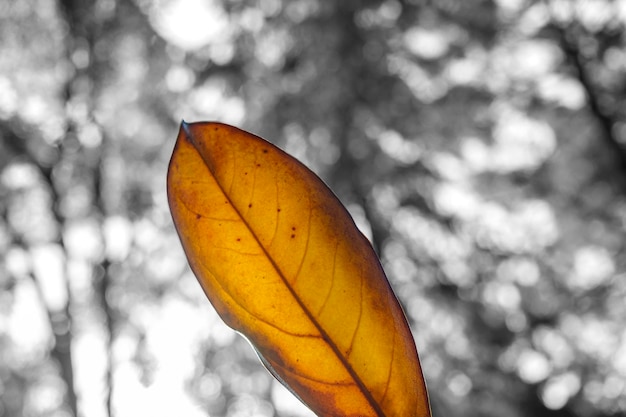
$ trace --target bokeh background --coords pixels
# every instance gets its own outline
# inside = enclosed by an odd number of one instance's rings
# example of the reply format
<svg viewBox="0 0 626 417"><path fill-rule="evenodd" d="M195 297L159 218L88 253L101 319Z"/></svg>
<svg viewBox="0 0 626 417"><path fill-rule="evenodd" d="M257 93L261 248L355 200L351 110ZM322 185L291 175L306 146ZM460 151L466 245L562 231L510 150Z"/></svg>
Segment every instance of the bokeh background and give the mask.
<svg viewBox="0 0 626 417"><path fill-rule="evenodd" d="M383 1L261 0L0 0L0 417L229 416L233 417L310 416L260 365L248 343L221 323L188 268L165 202L165 173L180 121L216 120L234 124L271 140L315 170L339 196L374 245L411 322L430 392L434 416L581 417L624 416L626 409L626 2L622 0L387 0Z"/></svg>

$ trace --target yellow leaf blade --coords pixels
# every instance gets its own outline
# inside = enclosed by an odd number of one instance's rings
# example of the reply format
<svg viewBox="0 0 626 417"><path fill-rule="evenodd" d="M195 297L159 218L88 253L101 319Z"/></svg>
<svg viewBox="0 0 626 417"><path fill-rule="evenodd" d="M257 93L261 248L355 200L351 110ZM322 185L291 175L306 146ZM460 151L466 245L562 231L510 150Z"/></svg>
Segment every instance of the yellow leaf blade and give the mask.
<svg viewBox="0 0 626 417"><path fill-rule="evenodd" d="M412 335L400 306L368 241L358 230L344 207L318 177L296 160L264 140L234 127L216 123L196 123L182 126L168 171L168 197L175 224L190 264L207 296L226 323L248 337L268 365L318 415L364 416L430 416L428 400Z"/></svg>

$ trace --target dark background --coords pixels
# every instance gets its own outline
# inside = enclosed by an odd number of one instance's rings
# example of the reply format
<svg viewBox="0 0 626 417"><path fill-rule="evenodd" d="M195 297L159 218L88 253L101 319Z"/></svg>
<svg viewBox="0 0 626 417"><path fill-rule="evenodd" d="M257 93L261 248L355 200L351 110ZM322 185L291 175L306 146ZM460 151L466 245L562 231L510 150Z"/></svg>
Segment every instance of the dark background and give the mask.
<svg viewBox="0 0 626 417"><path fill-rule="evenodd" d="M234 124L263 136L302 160L328 182L373 242L414 330L436 417L618 416L626 413L626 75L626 1L443 0L439 1L205 0L0 0L0 254L0 416L108 417L135 416L303 416L307 414L262 368L248 344L221 323L190 273L172 225L165 197L165 170L180 121L216 120Z"/></svg>

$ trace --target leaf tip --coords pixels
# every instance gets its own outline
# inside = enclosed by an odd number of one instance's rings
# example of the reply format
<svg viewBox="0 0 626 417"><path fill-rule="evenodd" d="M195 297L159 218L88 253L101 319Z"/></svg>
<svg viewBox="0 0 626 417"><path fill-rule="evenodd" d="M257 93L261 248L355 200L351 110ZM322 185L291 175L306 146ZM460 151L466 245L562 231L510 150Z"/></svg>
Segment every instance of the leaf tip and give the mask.
<svg viewBox="0 0 626 417"><path fill-rule="evenodd" d="M190 124L188 123L183 119L181 122L180 128L187 136L191 136L190 128Z"/></svg>

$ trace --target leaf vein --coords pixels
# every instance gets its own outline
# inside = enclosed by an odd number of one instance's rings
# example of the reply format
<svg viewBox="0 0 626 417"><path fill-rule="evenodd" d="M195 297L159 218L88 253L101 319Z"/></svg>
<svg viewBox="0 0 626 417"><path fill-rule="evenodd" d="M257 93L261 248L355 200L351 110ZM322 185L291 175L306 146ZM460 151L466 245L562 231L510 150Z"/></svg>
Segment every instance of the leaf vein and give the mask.
<svg viewBox="0 0 626 417"><path fill-rule="evenodd" d="M284 283L294 299L311 322L319 332L321 337L333 351L337 357L349 374L354 380L360 391L379 417L384 417L384 413L377 401L373 398L372 394L337 345L305 304L292 285L290 284L282 270L270 255L267 248L261 244L260 238L250 226L239 210L232 204L233 208L241 218L243 222L250 231L260 246L275 270ZM232 189L232 183L228 193L227 193L222 184L218 181L215 182L222 191L226 198L232 201L230 197L230 192ZM318 179L320 185L325 187L325 184ZM317 177L312 177L314 181ZM309 211L312 212L311 206Z"/></svg>
<svg viewBox="0 0 626 417"><path fill-rule="evenodd" d="M336 259L338 251L339 241L337 241L335 247L335 249L333 257L333 262L331 278L331 283L329 289L321 306L319 310L318 309L317 317L319 317L325 308L328 301L329 300L332 293L332 289L333 289L336 277Z"/></svg>
<svg viewBox="0 0 626 417"><path fill-rule="evenodd" d="M299 378L308 380L317 383L326 385L337 386L353 386L357 383L350 381L326 381L322 380L306 375L300 373L290 368L277 364L272 364L273 367L277 367L288 373L289 373Z"/></svg>
<svg viewBox="0 0 626 417"><path fill-rule="evenodd" d="M358 330L360 326L362 318L363 304L363 287L364 279L363 281L362 269L359 275L360 279L359 300L359 314L357 320L356 326L354 331L352 337L349 347L347 351L347 356L349 357L352 351Z"/></svg>
<svg viewBox="0 0 626 417"><path fill-rule="evenodd" d="M382 405L383 402L384 403L390 384L391 380L391 376L393 365L394 358L395 354L396 332L393 332L392 346L391 359L389 365L389 371L385 386L385 389L382 397L380 401Z"/></svg>
<svg viewBox="0 0 626 417"><path fill-rule="evenodd" d="M205 262L201 260L200 264L210 275L226 296L227 295L231 300L235 304L249 315L260 322L280 332L294 337L311 338L321 338L321 335L312 334L304 333L297 333L286 330L272 323L267 320L262 318L255 314L247 308L235 297L231 293L228 288L224 286L220 280L214 272Z"/></svg>
<svg viewBox="0 0 626 417"><path fill-rule="evenodd" d="M306 258L308 253L309 244L311 235L311 220L313 211L311 206L311 202L310 195L308 195L309 207L308 223L307 232L307 239L305 245L304 252L301 259L297 270L293 278L291 285L294 286L300 274Z"/></svg>

